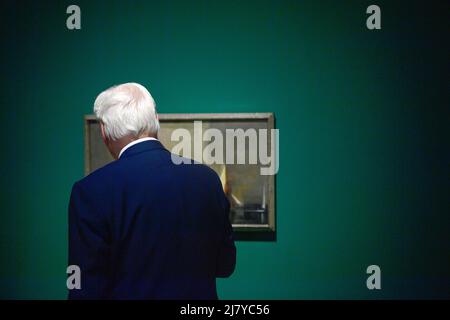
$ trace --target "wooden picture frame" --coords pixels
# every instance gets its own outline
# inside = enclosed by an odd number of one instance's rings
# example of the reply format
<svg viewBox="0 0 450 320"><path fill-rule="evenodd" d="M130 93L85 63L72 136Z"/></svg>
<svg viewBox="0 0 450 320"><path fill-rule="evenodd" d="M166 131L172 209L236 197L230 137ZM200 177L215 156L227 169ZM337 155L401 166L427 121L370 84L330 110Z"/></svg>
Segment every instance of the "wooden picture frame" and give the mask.
<svg viewBox="0 0 450 320"><path fill-rule="evenodd" d="M275 208L275 175L257 175L262 164L226 164L218 165L210 165L220 176L231 206L230 217L234 231L243 232L275 232L276 221ZM183 128L192 132L195 123L200 123L208 128L218 129L222 132L232 129L266 129L268 133L267 144L267 151L271 153L271 129L275 129L274 113L222 113L218 114L159 114L160 130L157 137L170 152L175 142L169 138L174 129ZM92 171L104 165L113 160L102 140L98 121L94 115L86 115L84 119L85 159L85 174L88 175ZM246 149L250 144L249 140L244 140ZM239 150L236 150L235 158ZM202 146L206 143L202 141Z"/></svg>

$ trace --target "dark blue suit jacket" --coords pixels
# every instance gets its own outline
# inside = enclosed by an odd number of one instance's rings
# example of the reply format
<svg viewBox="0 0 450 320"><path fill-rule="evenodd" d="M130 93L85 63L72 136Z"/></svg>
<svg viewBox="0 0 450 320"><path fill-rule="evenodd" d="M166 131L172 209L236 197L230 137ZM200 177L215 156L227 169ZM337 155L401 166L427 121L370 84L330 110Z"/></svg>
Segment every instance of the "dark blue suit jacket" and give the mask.
<svg viewBox="0 0 450 320"><path fill-rule="evenodd" d="M223 191L219 177L212 169L200 164L173 164L170 153L157 140L141 142L128 148L119 159L93 172L73 186L69 208L69 265L78 265L81 270L81 290L73 289L69 291L69 299L217 299L216 277L227 277L234 272L236 253L229 217L229 203Z"/></svg>

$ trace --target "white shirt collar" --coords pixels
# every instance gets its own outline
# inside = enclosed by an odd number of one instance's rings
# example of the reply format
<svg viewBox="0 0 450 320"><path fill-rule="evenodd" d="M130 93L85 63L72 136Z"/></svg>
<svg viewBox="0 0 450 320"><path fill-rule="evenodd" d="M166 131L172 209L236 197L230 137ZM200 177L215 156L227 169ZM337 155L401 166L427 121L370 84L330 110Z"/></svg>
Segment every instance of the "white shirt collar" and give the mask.
<svg viewBox="0 0 450 320"><path fill-rule="evenodd" d="M146 138L141 138L133 141L131 142L121 149L120 154L119 152L119 159L123 153L129 148L132 146L141 142L152 140L157 140L156 138L152 137L144 137Z"/></svg>

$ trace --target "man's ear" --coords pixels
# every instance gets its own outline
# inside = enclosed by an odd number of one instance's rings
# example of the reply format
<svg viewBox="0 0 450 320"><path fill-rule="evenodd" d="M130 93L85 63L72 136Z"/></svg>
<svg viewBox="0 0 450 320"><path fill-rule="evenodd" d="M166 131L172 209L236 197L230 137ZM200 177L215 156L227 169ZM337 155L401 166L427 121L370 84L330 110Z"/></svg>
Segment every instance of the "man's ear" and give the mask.
<svg viewBox="0 0 450 320"><path fill-rule="evenodd" d="M105 131L104 124L100 122L101 133L103 142L106 144L107 144L107 139Z"/></svg>

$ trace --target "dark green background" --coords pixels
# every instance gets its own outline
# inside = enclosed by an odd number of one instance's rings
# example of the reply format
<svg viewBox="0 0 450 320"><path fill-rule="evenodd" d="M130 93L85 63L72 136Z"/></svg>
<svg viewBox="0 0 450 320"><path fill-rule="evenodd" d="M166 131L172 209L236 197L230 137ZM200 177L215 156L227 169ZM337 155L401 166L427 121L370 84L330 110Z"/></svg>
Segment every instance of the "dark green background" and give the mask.
<svg viewBox="0 0 450 320"><path fill-rule="evenodd" d="M274 112L280 133L280 170L277 176L277 241L241 241L237 243L238 254L237 267L231 278L217 281L220 298L289 298L417 298L450 297L449 161L448 2L376 2L382 9L382 30L370 31L365 26L367 6L373 1L209 1L28 1L1 1L1 144L0 298L66 298L67 204L72 184L83 176L83 115L91 112L96 94L112 85L132 81L140 82L151 90L160 113L223 112ZM77 3L82 10L82 31L66 30L66 6ZM380 265L382 272L382 291L369 291L366 287L366 267L372 264Z"/></svg>

